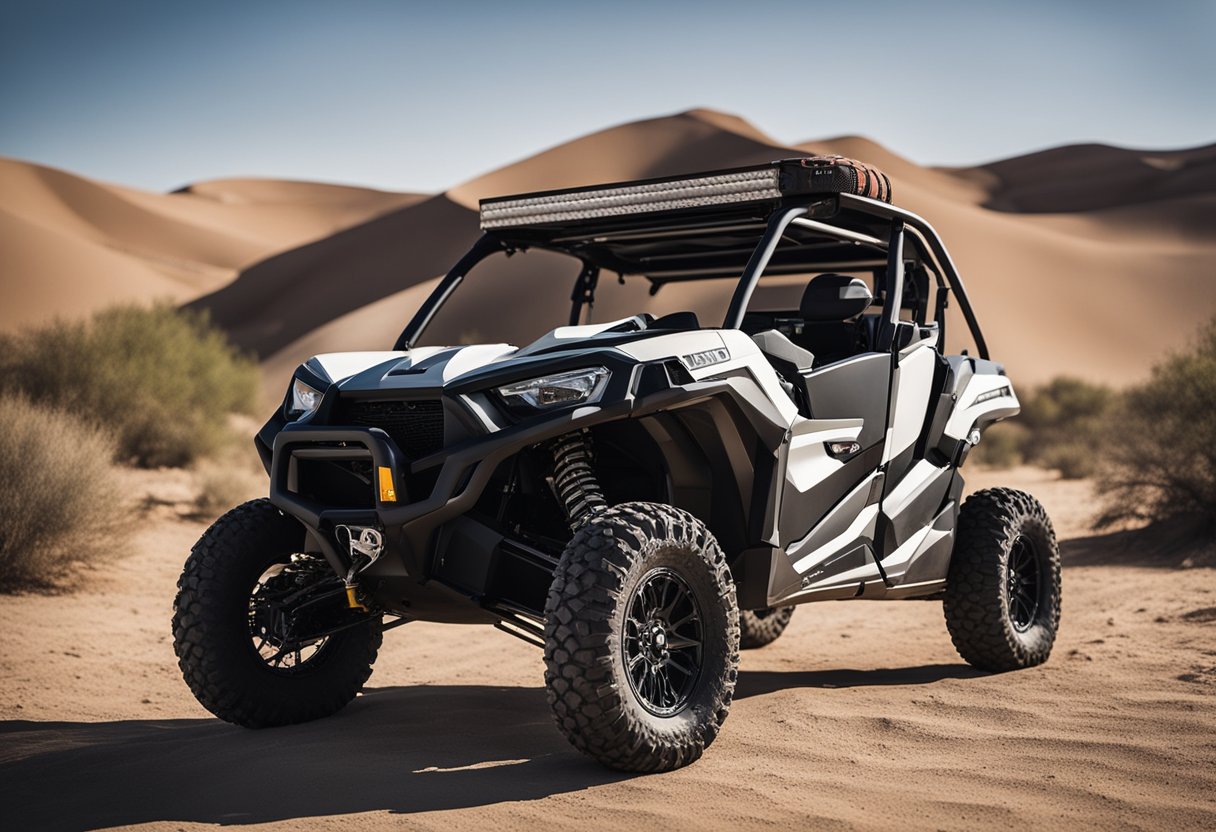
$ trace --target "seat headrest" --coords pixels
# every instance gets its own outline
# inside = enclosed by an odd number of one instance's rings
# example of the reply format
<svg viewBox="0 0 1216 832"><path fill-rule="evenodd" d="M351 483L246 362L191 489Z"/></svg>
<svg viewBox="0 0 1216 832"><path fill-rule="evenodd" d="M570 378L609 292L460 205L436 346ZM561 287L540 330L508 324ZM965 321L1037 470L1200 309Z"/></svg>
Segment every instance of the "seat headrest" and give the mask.
<svg viewBox="0 0 1216 832"><path fill-rule="evenodd" d="M800 315L807 321L844 321L860 314L868 307L872 299L872 295L867 285L861 279L833 273L827 273L816 276L809 282L803 294L800 306Z"/></svg>

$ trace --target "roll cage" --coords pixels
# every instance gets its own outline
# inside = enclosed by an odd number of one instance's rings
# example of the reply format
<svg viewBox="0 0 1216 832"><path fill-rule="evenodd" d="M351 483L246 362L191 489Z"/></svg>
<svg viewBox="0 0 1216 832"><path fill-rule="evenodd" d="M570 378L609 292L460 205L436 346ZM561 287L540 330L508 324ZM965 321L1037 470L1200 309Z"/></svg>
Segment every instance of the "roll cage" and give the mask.
<svg viewBox="0 0 1216 832"><path fill-rule="evenodd" d="M640 201L633 195L648 188L694 190L685 185L771 171L784 177L797 160L756 168L482 200L482 236L446 275L400 334L395 349L409 349L469 272L490 255L534 248L571 256L581 263L571 296L570 325L578 324L584 305L592 302L601 271L646 277L652 296L670 283L739 276L722 328L740 329L752 294L762 276L836 271L872 273L878 301L884 312L878 347L891 346L902 309L912 309L915 320L923 324L930 300L926 289L931 278L934 290L932 300L941 345L945 344L945 309L953 293L980 358L988 359L987 346L958 271L936 231L920 216L879 200L847 193L799 193L797 187L783 187L681 199L675 206ZM921 289L908 293L908 274L915 269ZM557 205L563 209L540 214L536 206ZM511 218L512 210L524 216Z"/></svg>

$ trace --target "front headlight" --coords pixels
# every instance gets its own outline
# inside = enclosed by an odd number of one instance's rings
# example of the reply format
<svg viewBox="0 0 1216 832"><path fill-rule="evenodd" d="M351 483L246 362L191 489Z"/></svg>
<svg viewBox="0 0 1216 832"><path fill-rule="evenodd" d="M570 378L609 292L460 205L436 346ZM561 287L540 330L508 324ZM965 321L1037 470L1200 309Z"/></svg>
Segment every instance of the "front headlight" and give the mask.
<svg viewBox="0 0 1216 832"><path fill-rule="evenodd" d="M287 414L295 418L300 418L311 413L316 410L322 398L322 392L310 386L298 378L294 378L292 386L291 395L291 403Z"/></svg>
<svg viewBox="0 0 1216 832"><path fill-rule="evenodd" d="M508 406L526 405L540 409L598 401L604 390L611 372L602 366L541 377L500 387L496 390Z"/></svg>

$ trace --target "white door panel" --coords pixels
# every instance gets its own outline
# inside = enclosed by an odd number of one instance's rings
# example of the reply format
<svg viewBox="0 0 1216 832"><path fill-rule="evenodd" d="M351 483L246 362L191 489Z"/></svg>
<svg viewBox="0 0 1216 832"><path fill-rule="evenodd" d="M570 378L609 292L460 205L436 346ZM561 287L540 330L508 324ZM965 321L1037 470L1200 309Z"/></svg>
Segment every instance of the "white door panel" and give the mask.
<svg viewBox="0 0 1216 832"><path fill-rule="evenodd" d="M936 354L930 342L925 342L901 357L892 388L894 401L883 458L885 464L916 443L921 433L927 411L936 364Z"/></svg>

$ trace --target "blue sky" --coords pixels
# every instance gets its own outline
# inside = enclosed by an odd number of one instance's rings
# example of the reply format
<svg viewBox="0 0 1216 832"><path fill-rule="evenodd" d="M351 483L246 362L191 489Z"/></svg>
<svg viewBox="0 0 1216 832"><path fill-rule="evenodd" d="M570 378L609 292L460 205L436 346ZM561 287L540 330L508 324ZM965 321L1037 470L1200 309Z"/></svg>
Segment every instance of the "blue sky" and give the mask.
<svg viewBox="0 0 1216 832"><path fill-rule="evenodd" d="M113 181L164 190L209 177L251 175L347 182L401 190L437 190L581 134L613 124L703 106L738 113L784 143L849 133L865 134L922 163L966 164L1081 140L1161 149L1216 142L1216 2L881 2L674 2L516 0L496 3L318 2L314 1L0 2L0 152Z"/></svg>

